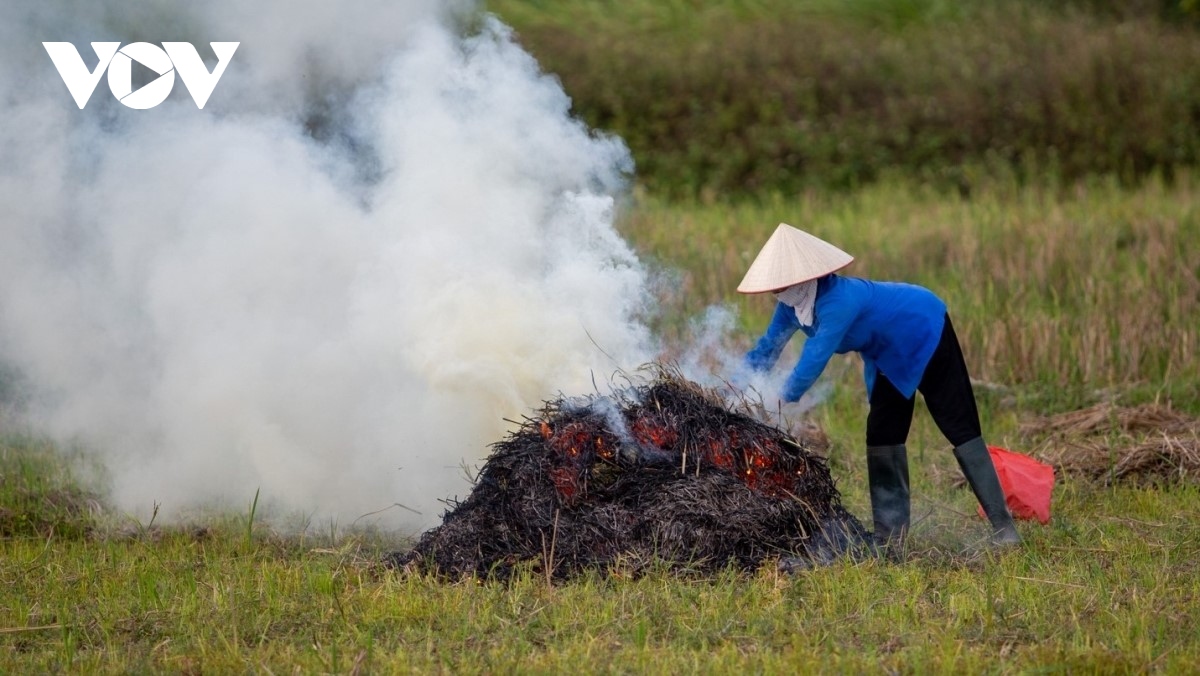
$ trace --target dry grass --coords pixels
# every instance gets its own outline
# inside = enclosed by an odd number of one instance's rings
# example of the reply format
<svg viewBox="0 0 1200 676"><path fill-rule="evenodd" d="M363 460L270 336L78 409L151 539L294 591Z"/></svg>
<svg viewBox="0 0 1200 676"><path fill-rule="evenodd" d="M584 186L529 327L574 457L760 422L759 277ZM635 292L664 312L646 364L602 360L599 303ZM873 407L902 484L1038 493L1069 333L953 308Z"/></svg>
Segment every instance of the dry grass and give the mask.
<svg viewBox="0 0 1200 676"><path fill-rule="evenodd" d="M1123 407L1106 402L1085 409L1037 419L1023 425L1022 432L1031 437L1042 437L1039 454L1059 471L1109 483L1122 480L1200 480L1200 420L1181 413L1166 405L1151 403L1133 407Z"/></svg>

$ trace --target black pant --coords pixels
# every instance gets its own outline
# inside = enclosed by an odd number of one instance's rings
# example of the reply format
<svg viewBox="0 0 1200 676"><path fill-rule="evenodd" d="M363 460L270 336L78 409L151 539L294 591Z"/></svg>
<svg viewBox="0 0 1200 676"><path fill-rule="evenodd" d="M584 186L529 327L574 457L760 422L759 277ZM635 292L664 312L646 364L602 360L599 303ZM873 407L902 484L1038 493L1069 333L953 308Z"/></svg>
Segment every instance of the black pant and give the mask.
<svg viewBox="0 0 1200 676"><path fill-rule="evenodd" d="M956 447L982 435L979 416L965 361L955 332L947 314L942 335L918 386L934 421L945 437ZM905 443L911 426L916 396L906 398L883 373L878 373L872 391L866 429L867 446L899 445Z"/></svg>

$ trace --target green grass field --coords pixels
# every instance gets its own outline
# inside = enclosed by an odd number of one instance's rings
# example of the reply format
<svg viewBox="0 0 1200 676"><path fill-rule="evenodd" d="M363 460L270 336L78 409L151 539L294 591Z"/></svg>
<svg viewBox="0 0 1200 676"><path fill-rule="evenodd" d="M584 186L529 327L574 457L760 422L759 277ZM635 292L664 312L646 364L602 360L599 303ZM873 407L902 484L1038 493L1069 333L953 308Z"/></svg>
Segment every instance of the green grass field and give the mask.
<svg viewBox="0 0 1200 676"><path fill-rule="evenodd" d="M1192 518L1198 494L1194 488L1157 492L1122 489L1103 491L1068 485L1059 492L1054 526L1025 530L1026 548L1001 556L952 552L932 547L904 565L838 565L791 579L767 570L758 576L689 581L654 575L633 581L598 576L552 588L534 574L506 586L399 577L372 569L373 548L350 537L336 546L260 535L248 544L239 526L95 540L10 539L3 542L3 672L73 671L206 673L609 672L621 673L962 672L1059 671L1112 673L1193 671L1200 657L1195 632L1200 596L1196 567L1200 535ZM918 527L919 546L928 546L942 538Z"/></svg>
<svg viewBox="0 0 1200 676"><path fill-rule="evenodd" d="M984 528L967 490L955 487L955 461L920 407L912 437L915 523L908 560L899 564L845 562L791 578L766 569L755 575L684 581L661 573L634 580L603 574L552 587L533 569L510 585L406 577L378 569L379 556L400 543L380 534L333 532L281 535L251 509L187 525L129 524L105 511L103 498L84 491L63 454L45 443L8 435L0 445L0 672L352 673L435 672L944 672L1190 672L1200 666L1200 527L1195 518L1200 489L1188 482L1104 486L1066 475L1057 486L1051 524L1021 523L1025 547L998 554L981 547ZM663 297L667 310L656 320L664 335L682 337L685 318L714 302L739 306L743 346L755 337L769 309L763 300L738 298L730 291L761 240L780 219L811 228L859 255L855 273L929 283L948 297L973 368L990 386L979 394L988 440L1020 451L1045 441L1019 427L1029 418L1110 399L1126 404L1157 401L1194 414L1200 407L1196 394L1200 212L1200 182L1187 176L1169 185L1153 180L1134 190L1103 182L1054 189L1000 188L966 201L898 183L835 196L818 194L739 205L678 204L641 196L626 209L620 226L650 264L677 269L680 293ZM835 393L814 415L831 438L830 463L849 508L862 519L869 515L861 440L865 406L857 367L839 367Z"/></svg>

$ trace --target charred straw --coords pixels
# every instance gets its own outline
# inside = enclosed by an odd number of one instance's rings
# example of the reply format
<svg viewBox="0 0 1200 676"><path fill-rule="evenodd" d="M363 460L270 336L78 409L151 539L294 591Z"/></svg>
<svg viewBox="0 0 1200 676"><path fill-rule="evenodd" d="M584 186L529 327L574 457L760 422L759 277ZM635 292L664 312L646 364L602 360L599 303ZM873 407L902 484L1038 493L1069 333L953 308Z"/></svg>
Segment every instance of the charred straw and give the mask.
<svg viewBox="0 0 1200 676"><path fill-rule="evenodd" d="M653 381L608 395L553 400L493 447L468 498L451 504L440 525L422 535L411 551L389 555L389 566L451 577L473 576L505 578L520 566L529 566L559 580L586 570L619 568L632 575L656 563L678 572L706 573L730 566L749 571L774 558L803 556L826 560L861 544L867 534L859 522L846 511L823 458L784 431L751 416L747 407L727 404L719 395L660 367Z"/></svg>

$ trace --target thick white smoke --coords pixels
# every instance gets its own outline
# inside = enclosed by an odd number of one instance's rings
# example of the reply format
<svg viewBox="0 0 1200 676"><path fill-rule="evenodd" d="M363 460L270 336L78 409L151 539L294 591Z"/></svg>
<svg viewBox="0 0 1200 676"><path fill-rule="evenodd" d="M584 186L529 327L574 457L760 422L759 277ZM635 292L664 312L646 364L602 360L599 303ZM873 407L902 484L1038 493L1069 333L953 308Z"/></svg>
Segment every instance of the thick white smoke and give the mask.
<svg viewBox="0 0 1200 676"><path fill-rule="evenodd" d="M19 371L29 388L28 415L36 429L79 442L103 456L118 506L143 515L157 502L167 513L224 499L244 505L256 492L283 509L349 520L399 502L423 514L391 510L384 523L426 526L440 518L440 499L466 493L463 465L474 466L516 418L558 392L588 392L594 378L653 359L654 349L641 318L647 296L645 271L613 228L613 199L632 164L621 141L592 134L569 114L569 99L499 23L440 0L355 2L68 2L64 0L0 9L0 362ZM96 64L89 41L192 41L212 68L211 40L242 43L204 110L198 110L178 80L171 98L153 110L126 110L101 81L86 109L78 110L40 43L70 40L91 69Z"/></svg>

